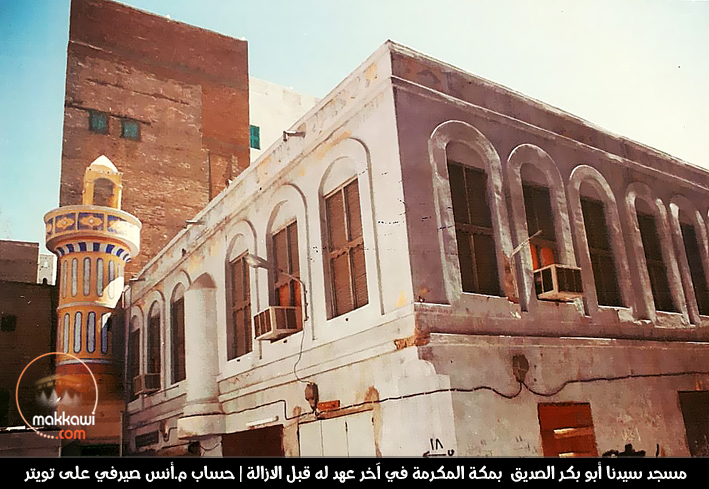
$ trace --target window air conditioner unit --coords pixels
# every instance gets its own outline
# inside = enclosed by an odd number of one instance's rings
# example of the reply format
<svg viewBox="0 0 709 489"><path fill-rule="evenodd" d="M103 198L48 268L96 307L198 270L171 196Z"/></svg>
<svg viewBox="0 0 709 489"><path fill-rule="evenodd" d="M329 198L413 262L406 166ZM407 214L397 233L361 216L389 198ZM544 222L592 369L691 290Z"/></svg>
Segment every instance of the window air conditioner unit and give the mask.
<svg viewBox="0 0 709 489"><path fill-rule="evenodd" d="M156 373L152 373L148 374L142 374L133 378L132 385L132 391L134 396L141 394L147 394L158 391L160 388L160 374Z"/></svg>
<svg viewBox="0 0 709 489"><path fill-rule="evenodd" d="M270 307L254 316L254 320L255 335L257 340L276 340L288 335L292 334L298 331L298 317L299 307L287 306L270 306Z"/></svg>
<svg viewBox="0 0 709 489"><path fill-rule="evenodd" d="M581 268L557 264L553 264L534 271L534 279L537 297L544 300L570 301L583 295L583 291L581 279Z"/></svg>

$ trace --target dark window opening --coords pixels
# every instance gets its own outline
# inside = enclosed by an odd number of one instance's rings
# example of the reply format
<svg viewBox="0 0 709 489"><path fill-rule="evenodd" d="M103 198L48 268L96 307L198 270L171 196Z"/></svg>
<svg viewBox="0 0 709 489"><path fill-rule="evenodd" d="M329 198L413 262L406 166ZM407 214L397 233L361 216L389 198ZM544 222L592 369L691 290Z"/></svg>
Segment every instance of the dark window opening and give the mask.
<svg viewBox="0 0 709 489"><path fill-rule="evenodd" d="M249 267L245 260L245 254L230 263L231 275L232 311L233 328L232 345L230 345L229 358L230 360L241 356L252 351L252 322L250 304Z"/></svg>
<svg viewBox="0 0 709 489"><path fill-rule="evenodd" d="M160 350L161 346L161 324L159 303L155 302L150 310L148 320L148 332L147 339L148 343L147 348L148 355L147 360L147 373L160 374L161 370L161 354Z"/></svg>
<svg viewBox="0 0 709 489"><path fill-rule="evenodd" d="M283 446L283 425L277 425L222 435L222 453L224 457L283 457L285 453Z"/></svg>
<svg viewBox="0 0 709 489"><path fill-rule="evenodd" d="M637 215L647 266L653 298L657 310L662 311L675 312L675 308L673 302L668 279L667 270L663 259L661 243L657 231L655 216L638 213Z"/></svg>
<svg viewBox="0 0 709 489"><path fill-rule="evenodd" d="M543 403L538 405L538 412L542 442L543 453L545 457L598 457L590 403Z"/></svg>
<svg viewBox="0 0 709 489"><path fill-rule="evenodd" d="M709 292L707 286L704 267L700 252L699 242L693 225L681 223L681 227L685 250L690 271L692 282L700 315L709 315Z"/></svg>
<svg viewBox="0 0 709 489"><path fill-rule="evenodd" d="M134 393L135 389L132 388L133 383L140 373L140 330L134 330L130 332L129 341L129 358L128 362L129 368L129 381L131 384L131 400L137 399L138 395Z"/></svg>
<svg viewBox="0 0 709 489"><path fill-rule="evenodd" d="M7 332L11 332L15 331L17 323L17 315L4 315L0 320L0 331Z"/></svg>
<svg viewBox="0 0 709 489"><path fill-rule="evenodd" d="M141 138L140 123L137 121L129 119L121 119L121 138L129 139L135 141L140 141Z"/></svg>
<svg viewBox="0 0 709 489"><path fill-rule="evenodd" d="M709 457L709 391L695 391L693 392L679 392L679 401L685 425L687 441L691 456L700 457Z"/></svg>
<svg viewBox="0 0 709 489"><path fill-rule="evenodd" d="M460 267L463 292L501 296L497 265L497 256L490 212L487 197L487 177L485 172L479 169L464 166L454 162L448 162L448 168Z"/></svg>
<svg viewBox="0 0 709 489"><path fill-rule="evenodd" d="M584 219L585 229L591 260L598 302L599 305L612 306L622 306L622 302L617 277L613 253L608 232L603 202L587 199L581 199L581 206Z"/></svg>
<svg viewBox="0 0 709 489"><path fill-rule="evenodd" d="M333 317L338 316L367 304L368 300L368 294L359 196L358 185L356 180L334 192L326 198L326 211L328 238L328 255L330 268L331 288L333 299L332 310Z"/></svg>
<svg viewBox="0 0 709 489"><path fill-rule="evenodd" d="M96 132L102 134L108 134L109 130L108 120L108 116L106 113L95 111L89 111L89 131Z"/></svg>
<svg viewBox="0 0 709 489"><path fill-rule="evenodd" d="M250 141L250 148L256 149L260 149L260 130L259 126L249 125Z"/></svg>
<svg viewBox="0 0 709 489"><path fill-rule="evenodd" d="M185 346L185 321L184 296L172 301L171 308L172 353L172 384L176 383L186 379Z"/></svg>
<svg viewBox="0 0 709 489"><path fill-rule="evenodd" d="M550 192L548 188L523 184L523 191L526 217L529 235L532 236L539 231L542 232L530 240L533 270L539 269L557 262L556 253L556 238L554 226L554 221L551 204Z"/></svg>

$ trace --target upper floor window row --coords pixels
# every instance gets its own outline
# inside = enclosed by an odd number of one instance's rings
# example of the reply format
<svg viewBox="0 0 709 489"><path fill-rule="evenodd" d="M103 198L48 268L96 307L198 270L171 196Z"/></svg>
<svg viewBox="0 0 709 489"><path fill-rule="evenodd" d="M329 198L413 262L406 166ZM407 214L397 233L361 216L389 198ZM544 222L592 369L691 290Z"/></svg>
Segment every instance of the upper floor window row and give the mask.
<svg viewBox="0 0 709 489"><path fill-rule="evenodd" d="M107 113L93 110L89 110L89 131L101 134L109 134L110 124L110 117ZM136 141L141 141L141 123L138 121L133 119L121 117L120 119L121 125L120 138Z"/></svg>

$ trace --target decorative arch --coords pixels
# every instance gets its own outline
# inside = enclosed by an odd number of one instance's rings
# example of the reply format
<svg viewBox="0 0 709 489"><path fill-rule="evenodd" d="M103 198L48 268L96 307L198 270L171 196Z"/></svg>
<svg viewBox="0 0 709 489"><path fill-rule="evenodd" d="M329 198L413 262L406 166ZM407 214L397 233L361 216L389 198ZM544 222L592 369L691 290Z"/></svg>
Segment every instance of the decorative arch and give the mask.
<svg viewBox="0 0 709 489"><path fill-rule="evenodd" d="M636 202L639 198L650 207L654 218L661 249L663 261L667 271L667 277L674 306L681 315L683 322L689 324L689 319L677 263L673 249L672 239L665 206L662 200L656 197L648 185L640 182L634 182L628 186L626 191L625 204L630 231L631 245L634 252L640 288L637 296L638 312L642 317L657 322L657 315L643 242L638 219Z"/></svg>
<svg viewBox="0 0 709 489"><path fill-rule="evenodd" d="M447 150L449 143L454 142L463 144L476 153L484 163L484 168L487 178L487 199L490 209L495 245L503 253L496 253L498 274L501 288L509 295L514 295L514 279L507 270L505 256L512 254L509 220L505 203L502 166L500 158L492 143L477 129L468 123L454 120L442 123L434 129L428 141L429 159L432 168L434 195L434 205L437 222L439 246L448 303L459 300L463 292L460 265L458 258L458 249L449 175Z"/></svg>
<svg viewBox="0 0 709 489"><path fill-rule="evenodd" d="M635 309L631 278L616 199L610 186L601 173L596 169L586 164L575 167L571 174L568 187L570 212L573 223L579 261L587 310L593 316L598 310L598 301L594 275L586 229L581 203L581 185L585 183L590 185L602 200L606 227L612 251L616 276L623 306Z"/></svg>
<svg viewBox="0 0 709 489"><path fill-rule="evenodd" d="M308 205L304 193L298 186L291 183L287 183L277 189L269 200L271 211L266 222L265 237L266 259L272 266L277 267L299 278L305 285L306 293L312 290L312 277L309 257L310 243L310 231ZM284 274L276 273L274 267L274 271L264 271L268 276L268 304L273 305L278 305L277 292L277 285L284 289L291 305L302 306L302 285ZM289 260L293 259L292 254L297 253L297 259L292 263L278 263L274 246L274 240L277 234L284 243L292 243L294 237L290 234L294 229L297 247L291 245L283 248ZM303 317L300 326L304 328L305 318L313 317L310 310ZM306 308L312 308L312 304L306 302ZM288 270L289 266L293 269Z"/></svg>
<svg viewBox="0 0 709 489"><path fill-rule="evenodd" d="M544 180L549 191L552 211L554 218L554 232L557 245L556 261L561 264L576 266L570 223L563 180L555 162L543 149L531 144L523 144L516 147L510 154L507 167L515 240L518 245L529 238L524 197L522 177L522 167L527 164L532 165ZM523 246L516 259L521 280L520 301L523 310L528 310L532 304L536 304L536 297L534 293L532 255L529 246Z"/></svg>
<svg viewBox="0 0 709 489"><path fill-rule="evenodd" d="M685 238L683 234L680 211L684 212L689 217L690 223L694 231L699 251L700 264L701 270L696 271L704 281L704 290L709 282L709 243L705 223L701 214L690 200L681 195L675 195L670 201L669 207L670 213L670 223L672 231L672 236L675 246L681 279L684 289L690 321L694 324L701 324L699 300L692 272L692 267L688 260ZM706 295L706 290L698 292Z"/></svg>
<svg viewBox="0 0 709 489"><path fill-rule="evenodd" d="M330 319L337 316L333 286L335 277L329 252L329 226L327 200L336 193L342 191L347 185L357 189L363 249L359 275L360 285L359 289L363 296L364 303L358 305L354 304L353 309L361 306L372 305L379 308L380 313L384 314L383 288L381 277L381 265L378 230L376 226L370 152L365 143L357 138L346 138L328 150L325 161L325 169L321 175L318 190L321 247L325 280L326 317Z"/></svg>

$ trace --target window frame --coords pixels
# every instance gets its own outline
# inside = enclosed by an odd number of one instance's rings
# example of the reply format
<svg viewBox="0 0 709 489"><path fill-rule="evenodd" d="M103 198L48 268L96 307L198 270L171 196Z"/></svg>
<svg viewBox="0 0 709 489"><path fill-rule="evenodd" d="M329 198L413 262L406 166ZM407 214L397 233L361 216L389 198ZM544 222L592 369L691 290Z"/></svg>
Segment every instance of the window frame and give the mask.
<svg viewBox="0 0 709 489"><path fill-rule="evenodd" d="M552 191L549 187L529 182L522 181L522 189L526 221L528 230L530 250L532 261L532 272L555 263L559 263L559 252L555 227L556 223L552 202ZM533 230L529 217L533 217L537 225ZM537 231L543 231L540 235L532 237Z"/></svg>
<svg viewBox="0 0 709 489"><path fill-rule="evenodd" d="M670 284L669 269L665 261L663 254L663 244L658 231L657 216L636 210L637 219L646 265L648 276L650 283L652 296L656 311L669 312L679 312L672 295ZM652 225L652 229L647 229L650 222ZM660 283L656 282L660 279Z"/></svg>
<svg viewBox="0 0 709 489"><path fill-rule="evenodd" d="M612 307L624 307L620 283L618 279L618 273L606 212L606 202L588 197L580 196L580 204L582 216L584 220L584 228L594 280L594 285L596 293L596 299L599 306ZM610 282L613 288L607 287Z"/></svg>
<svg viewBox="0 0 709 489"><path fill-rule="evenodd" d="M271 234L271 242L273 253L273 259L274 267L272 271L271 280L273 296L273 301L275 306L292 306L290 307L302 306L300 285L299 281L285 274L289 274L300 279L300 270L298 242L298 231L297 220L292 220L277 231ZM277 242L278 239L285 239L285 264L279 262L279 256ZM288 297L287 304L282 304L281 290L287 287Z"/></svg>
<svg viewBox="0 0 709 489"><path fill-rule="evenodd" d="M109 125L110 125L108 113L96 110L89 110L89 131L92 132L105 135L109 134ZM105 127L100 123L105 121Z"/></svg>
<svg viewBox="0 0 709 489"><path fill-rule="evenodd" d="M329 319L335 318L359 308L365 306L369 303L369 291L367 280L366 257L364 251L364 235L362 227L362 221L361 202L358 179L356 177L342 184L324 197L327 245L325 246L329 273L329 284L331 296L331 301L329 309L330 314ZM347 303L341 311L338 307L339 303L337 292L337 283L336 268L333 261L347 254L347 278L349 297L349 308ZM331 203L337 195L342 195L342 213L340 218L344 224L344 242L339 246L333 245L333 219ZM357 218L354 226L352 222L354 216L351 201L348 197L348 189L355 185L357 197ZM355 257L354 252L361 255L361 273L355 274L358 270L353 263ZM356 282L358 276L363 289L359 295ZM353 236L352 231L355 226L358 230L358 236Z"/></svg>
<svg viewBox="0 0 709 489"><path fill-rule="evenodd" d="M125 118L121 118L121 133L120 137L123 139L127 139L132 141L141 142L141 123L135 119ZM127 132L127 128L135 126L135 132L134 134Z"/></svg>
<svg viewBox="0 0 709 489"><path fill-rule="evenodd" d="M186 379L185 329L184 285L180 284L176 288L170 303L171 335L171 384L174 385Z"/></svg>
<svg viewBox="0 0 709 489"><path fill-rule="evenodd" d="M249 125L249 145L250 149L254 149L259 150L261 149L260 140L260 126L253 125Z"/></svg>
<svg viewBox="0 0 709 489"><path fill-rule="evenodd" d="M229 292L230 294L230 309L232 334L228 352L228 360L237 359L253 351L253 316L251 312L251 306L250 267L246 261L247 251L246 251L229 262L230 284ZM243 335L240 335L238 329L240 325L236 319L237 314L244 314ZM237 275L235 270L238 265L243 271L241 275L242 279L241 289L237 288ZM239 340L241 336L246 340L243 348L241 348ZM242 299L237 301L237 295L240 290Z"/></svg>
<svg viewBox="0 0 709 489"><path fill-rule="evenodd" d="M488 197L487 186L488 175L484 169L448 159L447 165L454 219L455 233L458 250L458 259L460 268L462 292L502 297L504 294L501 288L497 259L497 245L493 224L493 218ZM492 279L490 284L483 284L480 275L482 271L481 256L484 252L477 252L476 242L481 243L476 237L482 237L492 249L492 258L489 264ZM485 204L483 215L473 215L474 204L481 203L473 200L482 191ZM458 167L462 172L463 181L461 187L454 183L451 174L452 167ZM459 188L463 195L455 195L454 185ZM478 180L471 183L468 178L472 173ZM466 238L464 244L461 236ZM461 216L461 212L465 212L465 216ZM467 222L462 222L461 217Z"/></svg>
<svg viewBox="0 0 709 489"><path fill-rule="evenodd" d="M147 317L146 339L146 374L156 374L161 375L162 367L161 355L162 337L161 328L162 318L159 301L154 301L149 309Z"/></svg>

